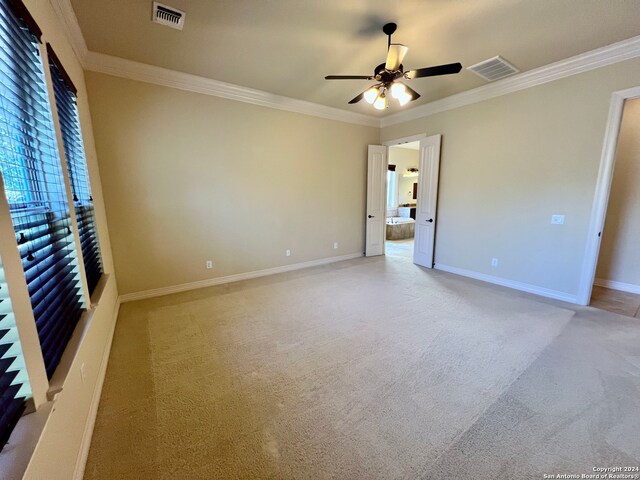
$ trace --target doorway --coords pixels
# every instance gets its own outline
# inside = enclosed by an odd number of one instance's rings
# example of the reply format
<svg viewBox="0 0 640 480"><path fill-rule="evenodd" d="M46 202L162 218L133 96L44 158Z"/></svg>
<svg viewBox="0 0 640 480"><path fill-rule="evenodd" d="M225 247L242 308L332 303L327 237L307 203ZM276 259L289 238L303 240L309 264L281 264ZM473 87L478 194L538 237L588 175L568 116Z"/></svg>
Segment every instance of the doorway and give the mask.
<svg viewBox="0 0 640 480"><path fill-rule="evenodd" d="M625 100L623 109L614 161L614 165L604 224L590 303L594 307L632 317L640 318L640 250L637 245L640 234L640 170L640 98Z"/></svg>
<svg viewBox="0 0 640 480"><path fill-rule="evenodd" d="M640 99L640 86L619 91L612 94L599 172L597 182L587 240L587 244L582 271L577 299L577 304L588 305L592 302L592 293L598 294L598 287L594 293L594 286L601 287L598 283L607 283L609 287L627 283L626 288L637 288L640 295L640 279L633 277L629 277L634 283L629 283L615 279L598 277L597 275L610 275L611 270L605 264L599 265L601 246L604 259L607 254L604 249L608 248L603 241L604 234L614 242L622 240L615 240L615 233L611 236L608 231L615 232L615 220L608 218L608 207L611 199L612 207L617 200L612 197L614 184L614 171L623 122L623 113L628 105L632 105L635 99ZM605 230L605 220L613 225ZM637 190L638 180L636 179L633 190ZM623 171L617 169L623 175ZM634 129L638 129L637 124Z"/></svg>
<svg viewBox="0 0 640 480"><path fill-rule="evenodd" d="M389 256L411 259L413 258L416 212L418 188L420 155L419 148L419 140L398 145L388 147L388 162L386 198L385 254Z"/></svg>
<svg viewBox="0 0 640 480"><path fill-rule="evenodd" d="M440 134L429 136L424 134L388 142L383 145L369 145L368 152L365 256L385 255L386 228L395 231L398 235L390 234L390 240L406 240L403 250L405 255L413 250L412 263L428 268L434 268L434 255L440 156L440 149L442 138ZM412 179L406 184L400 180L401 170L393 163L393 173L389 173L388 161L389 149L413 142L418 142L418 167L408 167L402 173L402 178ZM400 231L411 227L398 227L399 223L414 224L413 249L411 249L411 234ZM387 207L390 207L392 217L387 215ZM387 192L387 182L391 188Z"/></svg>

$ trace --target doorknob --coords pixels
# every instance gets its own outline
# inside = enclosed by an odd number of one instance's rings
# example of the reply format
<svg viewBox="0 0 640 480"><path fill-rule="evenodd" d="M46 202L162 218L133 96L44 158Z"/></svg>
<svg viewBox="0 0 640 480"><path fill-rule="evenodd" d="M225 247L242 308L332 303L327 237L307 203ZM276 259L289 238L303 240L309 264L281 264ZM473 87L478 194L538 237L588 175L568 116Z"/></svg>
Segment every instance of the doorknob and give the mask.
<svg viewBox="0 0 640 480"><path fill-rule="evenodd" d="M374 218L374 216L372 215L368 215L368 218Z"/></svg>
<svg viewBox="0 0 640 480"><path fill-rule="evenodd" d="M427 222L432 223L433 221L433 219L430 219L426 220Z"/></svg>

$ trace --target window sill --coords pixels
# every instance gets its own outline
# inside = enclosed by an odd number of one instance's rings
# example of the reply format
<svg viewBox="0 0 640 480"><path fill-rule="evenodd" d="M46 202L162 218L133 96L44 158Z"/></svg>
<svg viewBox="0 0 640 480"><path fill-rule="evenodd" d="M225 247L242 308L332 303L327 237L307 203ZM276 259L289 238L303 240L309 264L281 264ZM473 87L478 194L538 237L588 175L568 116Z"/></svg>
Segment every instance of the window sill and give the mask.
<svg viewBox="0 0 640 480"><path fill-rule="evenodd" d="M110 275L106 273L103 273L95 288L94 292L91 296L90 301L91 308L97 307L101 298L105 288L108 282Z"/></svg>
<svg viewBox="0 0 640 480"><path fill-rule="evenodd" d="M26 413L19 420L11 435L10 439L0 454L0 480L18 480L22 479L45 427L54 406L56 395L62 391L76 356L88 329L103 292L109 280L109 274L103 274L91 298L90 307L82 315L67 346L57 369L49 383L49 389L47 393L47 402L43 404L35 412L31 401L27 402Z"/></svg>

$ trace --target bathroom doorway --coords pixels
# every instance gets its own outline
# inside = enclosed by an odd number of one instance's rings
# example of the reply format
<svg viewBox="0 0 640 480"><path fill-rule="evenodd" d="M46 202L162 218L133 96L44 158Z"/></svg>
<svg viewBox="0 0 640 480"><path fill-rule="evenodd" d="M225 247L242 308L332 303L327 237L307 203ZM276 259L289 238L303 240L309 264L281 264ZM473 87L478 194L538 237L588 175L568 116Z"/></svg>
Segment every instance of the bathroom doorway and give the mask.
<svg viewBox="0 0 640 480"><path fill-rule="evenodd" d="M637 240L640 235L640 191L638 187L640 180L640 98L626 99L623 108L614 160L612 179L596 268L595 279L590 301L590 306L632 317L640 318L640 254L637 247Z"/></svg>
<svg viewBox="0 0 640 480"><path fill-rule="evenodd" d="M419 140L399 145L390 146L388 150L388 157L386 215L385 250L386 255L413 259L417 194L418 196L419 163L420 159Z"/></svg>
<svg viewBox="0 0 640 480"><path fill-rule="evenodd" d="M634 218L624 213L633 210L635 192L637 192L637 182L633 184L633 178L637 178L637 169L634 177L633 169L637 167L637 162L628 162L625 168L622 163L616 166L616 159L618 152L619 143L625 143L623 150L630 146L633 152L634 136L630 136L625 140L626 135L623 131L623 116L628 116L629 125L625 125L630 134L637 130L637 125L634 125L633 118L636 114L633 110L636 104L633 100L640 99L640 86L612 92L602 155L589 227L586 250L577 298L577 303L581 305L596 305L598 292L593 291L594 285L612 290L617 289L617 293L640 294L640 279L628 277L629 272L625 265L631 260L620 248L627 250L625 243L628 236L620 228L627 230L633 226L627 224L627 218ZM605 235L614 247L602 245ZM630 177L614 180L614 170L618 170L619 177ZM626 188L620 188L620 182L627 183ZM610 298L606 303L616 302L615 298ZM611 194L620 196L620 198L610 198ZM593 293L597 298L591 298Z"/></svg>

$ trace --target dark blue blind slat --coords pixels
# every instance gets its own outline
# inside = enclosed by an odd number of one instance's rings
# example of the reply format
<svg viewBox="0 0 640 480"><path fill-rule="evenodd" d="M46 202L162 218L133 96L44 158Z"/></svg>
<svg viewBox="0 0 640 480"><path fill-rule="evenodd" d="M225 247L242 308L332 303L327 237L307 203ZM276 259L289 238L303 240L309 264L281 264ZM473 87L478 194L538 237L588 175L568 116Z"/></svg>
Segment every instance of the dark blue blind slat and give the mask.
<svg viewBox="0 0 640 480"><path fill-rule="evenodd" d="M0 385L3 387L8 387L14 379L18 372L9 372L9 369L13 363L15 357L4 358L0 359L0 373L2 376L0 379Z"/></svg>
<svg viewBox="0 0 640 480"><path fill-rule="evenodd" d="M73 270L73 266L67 264L56 270L46 278L46 283L42 282L33 297L34 316L36 316L36 324L39 328L39 332L42 339L50 329L54 329L60 324L55 324L49 321L50 317L58 310L59 302L67 297L60 296L61 293L71 291L78 291L79 287L73 284L72 280L74 275Z"/></svg>
<svg viewBox="0 0 640 480"><path fill-rule="evenodd" d="M70 84L70 80L50 46L48 44L47 48L50 58L50 67L56 103L67 163L72 192L74 196L77 223L79 231L82 255L89 292L93 292L103 272L102 268L98 237L96 227L86 159L81 133L74 86Z"/></svg>
<svg viewBox="0 0 640 480"><path fill-rule="evenodd" d="M24 398L16 396L20 388L13 386L0 394L0 412L4 412L0 416L0 445L4 446L7 442L12 431L15 427L26 406Z"/></svg>
<svg viewBox="0 0 640 480"><path fill-rule="evenodd" d="M37 195L26 198L25 186L34 176L32 172L23 171L28 165L24 155L32 156L38 142L31 134L40 130L37 123L42 117L39 113L43 99L42 95L30 95L28 91L42 85L43 78L37 78L33 64L37 53L36 39L28 30L23 21L12 11L8 0L0 0L0 171L5 182L5 193L11 204L37 199ZM21 348L4 278L2 259L0 259L0 301L3 305L3 312L0 316L0 450L4 447L25 407L25 401L31 392L24 366ZM45 136L48 142L53 138Z"/></svg>

